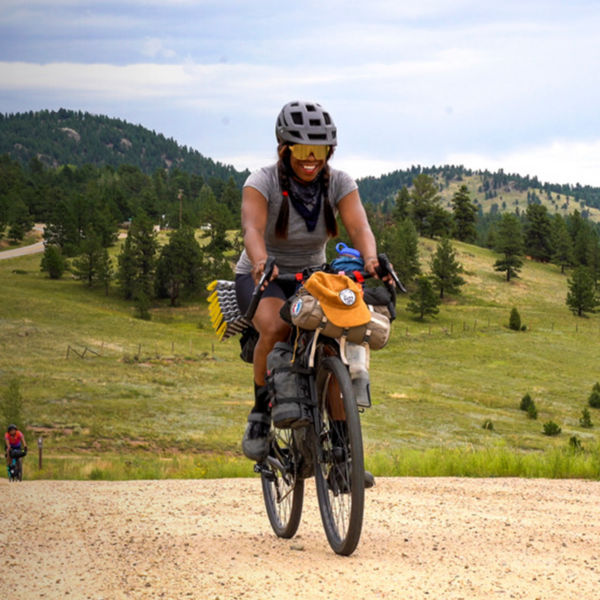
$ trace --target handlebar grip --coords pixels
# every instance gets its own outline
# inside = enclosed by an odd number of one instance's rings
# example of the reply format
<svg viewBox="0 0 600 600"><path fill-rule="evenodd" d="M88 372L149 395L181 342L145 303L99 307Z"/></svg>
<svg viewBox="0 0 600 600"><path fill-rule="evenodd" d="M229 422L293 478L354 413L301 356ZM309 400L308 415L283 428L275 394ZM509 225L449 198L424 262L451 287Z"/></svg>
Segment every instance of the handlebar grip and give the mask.
<svg viewBox="0 0 600 600"><path fill-rule="evenodd" d="M403 293L408 293L405 287L400 280L397 274L394 270L386 254L382 253L378 255L379 268L378 266L377 272L380 278L382 278L389 274L394 282L395 286Z"/></svg>
<svg viewBox="0 0 600 600"><path fill-rule="evenodd" d="M250 322L254 316L263 292L263 285L270 280L275 266L275 259L272 257L268 257L266 261L263 273L257 285L256 285L252 295L250 304L244 316Z"/></svg>

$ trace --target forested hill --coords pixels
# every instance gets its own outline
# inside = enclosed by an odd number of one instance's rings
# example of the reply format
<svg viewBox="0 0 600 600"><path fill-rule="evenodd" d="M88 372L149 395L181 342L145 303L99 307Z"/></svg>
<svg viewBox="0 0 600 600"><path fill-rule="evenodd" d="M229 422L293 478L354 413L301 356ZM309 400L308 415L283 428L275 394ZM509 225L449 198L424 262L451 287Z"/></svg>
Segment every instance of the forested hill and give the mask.
<svg viewBox="0 0 600 600"><path fill-rule="evenodd" d="M148 176L160 169L173 170L178 169L191 175L200 175L204 181L217 180L226 181L232 178L239 190L248 174L248 169L242 172L204 156L196 150L180 145L173 139L139 125L135 125L119 119L61 108L57 111L43 111L0 115L0 156L7 155L26 168L34 157L47 167L93 165L97 167L126 165L138 168ZM600 188L573 183L561 184L542 182L535 176L524 176L502 172L474 171L461 166L450 165L425 167L417 165L405 170L397 170L379 177L367 177L357 180L363 202L380 206L386 212L393 207L397 193L403 186L410 187L415 176L423 173L432 177L438 185L442 205L450 209L452 196L461 185L465 184L473 200L484 213L519 211L532 203L544 204L552 212L567 214L576 209L596 221L600 221Z"/></svg>
<svg viewBox="0 0 600 600"><path fill-rule="evenodd" d="M125 164L135 166L148 175L159 169L177 168L190 174L200 175L206 180L213 178L228 180L231 176L239 187L249 172L239 172L231 166L222 164L204 156L197 151L178 144L172 139L138 125L134 125L122 120L84 112L61 109L57 111L43 111L12 114L0 114L0 155L6 154L25 165L35 156L49 168L68 164L78 167L89 163L99 167L106 165L117 167Z"/></svg>
<svg viewBox="0 0 600 600"><path fill-rule="evenodd" d="M460 185L466 185L473 200L486 212L497 210L501 212L524 208L531 203L546 204L551 211L567 213L575 209L587 212L596 212L596 210L589 211L585 209L600 209L600 188L577 183L569 184L558 184L540 181L537 176L523 176L516 174L508 174L501 170L496 172L482 171L474 171L461 166L450 165L425 167L417 165L405 170L398 170L379 177L365 177L357 181L363 201L386 207L392 206L398 191L405 186L409 189L416 175L425 174L430 176L437 182L442 200L449 204L452 195Z"/></svg>

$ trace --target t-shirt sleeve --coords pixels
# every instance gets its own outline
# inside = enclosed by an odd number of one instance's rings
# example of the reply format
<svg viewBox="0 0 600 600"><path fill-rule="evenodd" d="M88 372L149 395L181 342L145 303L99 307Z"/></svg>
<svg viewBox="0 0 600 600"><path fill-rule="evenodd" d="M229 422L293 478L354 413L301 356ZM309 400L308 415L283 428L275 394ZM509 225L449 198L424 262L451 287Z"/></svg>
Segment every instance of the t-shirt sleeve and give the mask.
<svg viewBox="0 0 600 600"><path fill-rule="evenodd" d="M243 187L252 187L258 191L268 200L269 198L270 190L272 190L273 182L273 176L272 169L262 168L248 175Z"/></svg>
<svg viewBox="0 0 600 600"><path fill-rule="evenodd" d="M353 178L345 172L332 169L330 180L330 198L336 207L341 199L348 195L350 193L359 188Z"/></svg>

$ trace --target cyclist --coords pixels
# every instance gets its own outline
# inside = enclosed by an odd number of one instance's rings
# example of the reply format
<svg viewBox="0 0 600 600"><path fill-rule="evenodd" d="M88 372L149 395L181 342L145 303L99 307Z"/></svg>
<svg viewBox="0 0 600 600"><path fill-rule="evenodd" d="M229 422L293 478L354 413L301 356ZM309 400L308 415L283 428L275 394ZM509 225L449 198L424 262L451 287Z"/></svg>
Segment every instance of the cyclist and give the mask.
<svg viewBox="0 0 600 600"><path fill-rule="evenodd" d="M10 455L10 450L27 450L27 445L23 433L13 424L8 424L7 431L5 434L5 455L8 468L11 464L12 458ZM17 459L21 465L23 459L20 457Z"/></svg>
<svg viewBox="0 0 600 600"><path fill-rule="evenodd" d="M236 266L236 294L242 313L247 309L254 287L260 279L268 256L274 256L276 265L272 279L280 273L297 273L308 267L318 267L326 261L325 248L328 239L337 235L336 213L339 214L353 245L362 254L366 271L375 277L378 264L376 243L359 196L357 185L348 174L330 167L329 161L337 144L337 129L329 113L316 102L292 101L283 106L276 120L276 132L278 161L251 174L243 186L241 213L244 249ZM268 434L270 427L269 403L265 376L267 355L277 342L286 340L290 332L289 327L278 314L286 299L295 292L295 284L287 285L272 281L266 286L252 322L259 335L253 354L255 400L242 441L242 449L249 459L260 461L268 454Z"/></svg>

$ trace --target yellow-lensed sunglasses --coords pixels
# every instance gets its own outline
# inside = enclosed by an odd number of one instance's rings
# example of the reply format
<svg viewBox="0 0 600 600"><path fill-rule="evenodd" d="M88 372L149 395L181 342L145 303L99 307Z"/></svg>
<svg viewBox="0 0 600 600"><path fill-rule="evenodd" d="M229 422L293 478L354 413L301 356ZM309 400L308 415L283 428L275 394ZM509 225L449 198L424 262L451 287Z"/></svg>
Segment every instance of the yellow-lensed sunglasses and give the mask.
<svg viewBox="0 0 600 600"><path fill-rule="evenodd" d="M331 146L324 145L296 144L289 146L292 155L298 160L307 160L310 156L312 154L316 160L325 160L327 157Z"/></svg>

